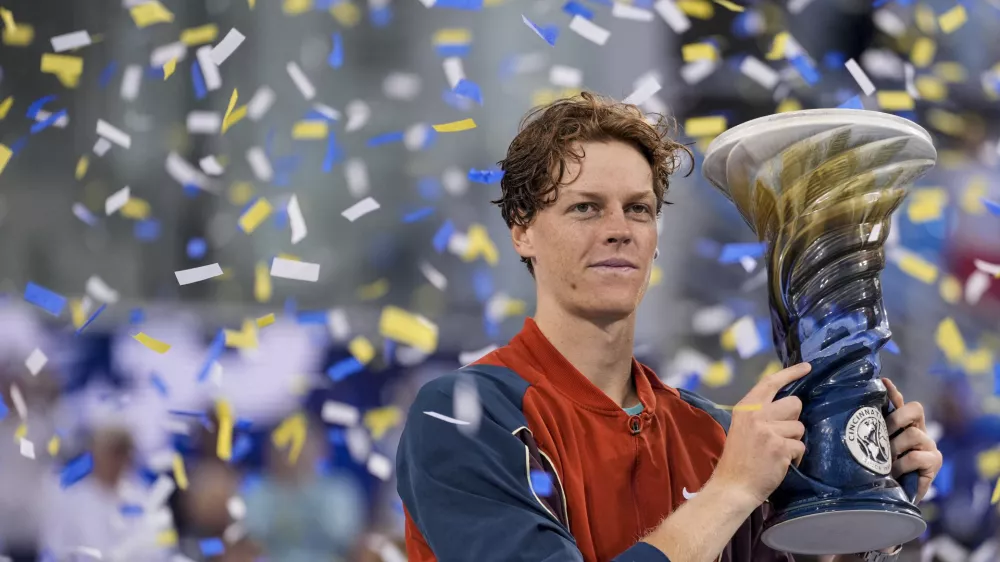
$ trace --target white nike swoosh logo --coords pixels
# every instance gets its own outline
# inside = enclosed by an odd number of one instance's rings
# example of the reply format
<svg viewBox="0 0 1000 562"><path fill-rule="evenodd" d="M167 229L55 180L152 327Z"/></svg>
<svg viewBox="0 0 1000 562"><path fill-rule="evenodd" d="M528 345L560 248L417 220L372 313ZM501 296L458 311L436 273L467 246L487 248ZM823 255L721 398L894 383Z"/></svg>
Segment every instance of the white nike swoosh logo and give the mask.
<svg viewBox="0 0 1000 562"><path fill-rule="evenodd" d="M685 499L685 500L689 500L697 496L698 492L696 492L692 493L687 491L686 487L685 486L682 490L682 494Z"/></svg>

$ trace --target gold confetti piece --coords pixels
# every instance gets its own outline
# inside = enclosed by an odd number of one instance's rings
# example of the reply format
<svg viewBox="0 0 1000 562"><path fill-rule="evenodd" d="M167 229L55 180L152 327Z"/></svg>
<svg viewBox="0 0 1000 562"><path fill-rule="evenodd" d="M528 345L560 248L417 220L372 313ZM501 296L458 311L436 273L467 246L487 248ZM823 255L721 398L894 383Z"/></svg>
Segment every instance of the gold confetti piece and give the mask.
<svg viewBox="0 0 1000 562"><path fill-rule="evenodd" d="M251 10L255 9L256 1L257 0L248 0L249 7Z"/></svg>
<svg viewBox="0 0 1000 562"><path fill-rule="evenodd" d="M959 330L954 320L950 317L941 321L936 330L935 337L936 344L944 353L950 362L959 364L966 352L966 346Z"/></svg>
<svg viewBox="0 0 1000 562"><path fill-rule="evenodd" d="M986 178L982 176L976 176L968 183L962 193L960 203L963 212L973 215L977 215L985 213L986 209L981 199L987 197L987 185Z"/></svg>
<svg viewBox="0 0 1000 562"><path fill-rule="evenodd" d="M995 505L1000 503L1000 479L998 479L996 486L992 495L991 501L991 505Z"/></svg>
<svg viewBox="0 0 1000 562"><path fill-rule="evenodd" d="M7 28L3 29L2 40L5 45L9 46L22 47L30 45L33 41L34 37L34 27L28 24L22 23L14 30Z"/></svg>
<svg viewBox="0 0 1000 562"><path fill-rule="evenodd" d="M733 351L736 349L736 345L735 324L726 328L720 335L720 345L724 351Z"/></svg>
<svg viewBox="0 0 1000 562"><path fill-rule="evenodd" d="M453 122L433 125L433 129L438 132L458 132L477 128L474 120L470 118L465 119Z"/></svg>
<svg viewBox="0 0 1000 562"><path fill-rule="evenodd" d="M228 191L228 198L230 203L237 206L242 206L249 202L254 193L254 189L251 183L245 182L237 182L232 185Z"/></svg>
<svg viewBox="0 0 1000 562"><path fill-rule="evenodd" d="M157 353L162 354L166 353L171 347L170 345L155 339L141 332L133 336L134 339L149 349Z"/></svg>
<svg viewBox="0 0 1000 562"><path fill-rule="evenodd" d="M988 374L993 372L993 354L991 350L987 348L981 348L966 355L963 360L963 369L969 375L981 375Z"/></svg>
<svg viewBox="0 0 1000 562"><path fill-rule="evenodd" d="M961 297L962 291L962 286L956 278L950 275L946 275L942 279L939 285L939 294L944 301L949 304L956 304Z"/></svg>
<svg viewBox="0 0 1000 562"><path fill-rule="evenodd" d="M302 261L301 257L281 252L283 253L279 253L277 257L281 258L282 259L294 261Z"/></svg>
<svg viewBox="0 0 1000 562"><path fill-rule="evenodd" d="M254 349L258 348L257 328L255 320L245 320L241 331L229 330L224 330L225 342L226 347L242 349Z"/></svg>
<svg viewBox="0 0 1000 562"><path fill-rule="evenodd" d="M776 109L776 113L781 113L801 110L802 106L800 102L796 99L792 98L787 98L781 102Z"/></svg>
<svg viewBox="0 0 1000 562"><path fill-rule="evenodd" d="M675 3L678 8L688 16L698 19L706 20L711 19L714 15L714 7L712 3L707 0L677 0Z"/></svg>
<svg viewBox="0 0 1000 562"><path fill-rule="evenodd" d="M924 3L919 3L914 12L914 19L919 31L924 34L929 35L933 35L937 29L937 19L931 7Z"/></svg>
<svg viewBox="0 0 1000 562"><path fill-rule="evenodd" d="M649 287L654 287L658 285L662 282L663 278L663 271L661 267L657 265L654 265L651 270L649 282Z"/></svg>
<svg viewBox="0 0 1000 562"><path fill-rule="evenodd" d="M967 19L967 14L963 4L957 4L952 8L938 17L938 24L942 32L946 34L950 34L966 23Z"/></svg>
<svg viewBox="0 0 1000 562"><path fill-rule="evenodd" d="M188 480L183 459L179 453L174 453L173 460L173 471L175 480L179 489L184 490L188 489Z"/></svg>
<svg viewBox="0 0 1000 562"><path fill-rule="evenodd" d="M682 45L682 57L685 62L692 62L702 60L708 60L713 61L718 59L718 53L714 44L706 42L694 43Z"/></svg>
<svg viewBox="0 0 1000 562"><path fill-rule="evenodd" d="M44 53L41 60L41 71L45 73L50 73L59 75L63 74L71 76L81 74L83 70L83 59L77 56L53 54L51 53Z"/></svg>
<svg viewBox="0 0 1000 562"><path fill-rule="evenodd" d="M233 410L228 401L221 399L216 404L216 416L218 420L217 453L218 458L227 461L231 459L232 455L233 423Z"/></svg>
<svg viewBox="0 0 1000 562"><path fill-rule="evenodd" d="M366 285L359 287L357 291L357 298L362 301L371 301L376 300L386 295L389 291L389 283L387 279L382 278Z"/></svg>
<svg viewBox="0 0 1000 562"><path fill-rule="evenodd" d="M74 327L78 329L83 326L87 318L82 305L82 300L74 298L69 301L71 316L71 320Z"/></svg>
<svg viewBox="0 0 1000 562"><path fill-rule="evenodd" d="M762 408L762 404L739 404L734 406L719 406L720 408L733 411L756 411Z"/></svg>
<svg viewBox="0 0 1000 562"><path fill-rule="evenodd" d="M334 4L330 9L330 12L337 21L342 25L346 27L352 27L358 24L361 20L362 14L358 7L353 3L348 0L344 0Z"/></svg>
<svg viewBox="0 0 1000 562"><path fill-rule="evenodd" d="M14 101L14 96L8 96L0 105L0 119L4 119L12 106Z"/></svg>
<svg viewBox="0 0 1000 562"><path fill-rule="evenodd" d="M503 313L503 317L506 318L513 316L518 316L526 314L527 308L527 304L525 301L518 299L509 299L504 304Z"/></svg>
<svg viewBox="0 0 1000 562"><path fill-rule="evenodd" d="M27 425L23 422L19 424L14 433L14 438L15 442L19 441L19 440L24 438L27 434Z"/></svg>
<svg viewBox="0 0 1000 562"><path fill-rule="evenodd" d="M157 0L151 0L147 2L133 7L130 11L132 17L136 25L140 28L144 28L159 23L168 23L174 21L174 15Z"/></svg>
<svg viewBox="0 0 1000 562"><path fill-rule="evenodd" d="M493 266L497 265L499 257L498 251L495 245L489 236L486 227L480 224L473 224L469 229L467 235L468 245L465 252L461 257L465 262L471 262L477 259L481 256L489 265Z"/></svg>
<svg viewBox="0 0 1000 562"><path fill-rule="evenodd" d="M61 444L60 439L58 435L54 435L47 443L47 451L50 456L54 457L58 455L60 448Z"/></svg>
<svg viewBox="0 0 1000 562"><path fill-rule="evenodd" d="M177 63L177 57L171 59L163 66L164 76L165 81L175 72Z"/></svg>
<svg viewBox="0 0 1000 562"><path fill-rule="evenodd" d="M727 361L717 361L710 364L701 378L702 382L707 386L711 388L718 388L730 384L732 380L732 369Z"/></svg>
<svg viewBox="0 0 1000 562"><path fill-rule="evenodd" d="M403 420L403 414L400 408L393 406L389 406L370 410L366 412L363 418L363 423L369 430L374 440L379 440L391 429L399 425Z"/></svg>
<svg viewBox="0 0 1000 562"><path fill-rule="evenodd" d="M17 26L12 13L9 9L4 8L0 8L0 18L3 21L5 28L11 31L17 31Z"/></svg>
<svg viewBox="0 0 1000 562"><path fill-rule="evenodd" d="M912 194L911 199L907 207L907 216L910 221L915 224L919 224L941 219L944 207L948 204L948 192L942 188L927 188L914 191Z"/></svg>
<svg viewBox="0 0 1000 562"><path fill-rule="evenodd" d="M923 68L928 66L932 61L936 52L936 45L934 41L927 37L921 37L915 41L910 53L910 59L916 68Z"/></svg>
<svg viewBox="0 0 1000 562"><path fill-rule="evenodd" d="M964 119L960 116L939 108L930 108L927 113L926 118L930 126L946 134L953 136L960 136L964 131L966 127Z"/></svg>
<svg viewBox="0 0 1000 562"><path fill-rule="evenodd" d="M968 78L968 72L960 63L948 61L942 61L934 65L933 71L936 76L949 83L964 83Z"/></svg>
<svg viewBox="0 0 1000 562"><path fill-rule="evenodd" d="M89 157L85 155L81 156L77 163L75 171L75 180L81 180L85 176L88 170L89 166Z"/></svg>
<svg viewBox="0 0 1000 562"><path fill-rule="evenodd" d="M2 174L12 155L12 151L6 146L0 143L0 174Z"/></svg>
<svg viewBox="0 0 1000 562"><path fill-rule="evenodd" d="M231 115L236 104L238 99L238 90L235 88L232 94L226 111L221 128L222 134L225 134L231 124L230 119L231 119Z"/></svg>
<svg viewBox="0 0 1000 562"><path fill-rule="evenodd" d="M990 450L984 451L977 455L977 470L980 476L987 479L991 479L1000 475L1000 449L995 448Z"/></svg>
<svg viewBox="0 0 1000 562"><path fill-rule="evenodd" d="M255 269L254 294L255 300L260 303L265 303L271 300L273 292L269 265L265 262L257 262Z"/></svg>
<svg viewBox="0 0 1000 562"><path fill-rule="evenodd" d="M368 364L375 356L375 348L369 340L363 336L357 336L349 343L348 348L352 356L364 365Z"/></svg>
<svg viewBox="0 0 1000 562"><path fill-rule="evenodd" d="M933 283L937 279L938 273L938 267L919 256L914 254L905 254L899 261L898 265L903 272L927 284Z"/></svg>
<svg viewBox="0 0 1000 562"><path fill-rule="evenodd" d="M238 225L245 233L250 234L272 213L273 208L266 198L260 198L238 219Z"/></svg>
<svg viewBox="0 0 1000 562"><path fill-rule="evenodd" d="M704 117L696 117L688 118L685 123L685 135L696 138L703 137L715 136L725 131L727 127L727 121L725 116L708 116Z"/></svg>
<svg viewBox="0 0 1000 562"><path fill-rule="evenodd" d="M914 84L921 98L927 101L934 102L944 101L947 97L947 87L944 82L931 76L923 76L917 77Z"/></svg>
<svg viewBox="0 0 1000 562"><path fill-rule="evenodd" d="M327 121L312 120L298 121L293 127L292 138L298 140L324 140L327 138L329 129Z"/></svg>
<svg viewBox="0 0 1000 562"><path fill-rule="evenodd" d="M902 111L914 109L914 100L904 91L897 91L879 90L876 94L879 105L882 109L889 111Z"/></svg>
<svg viewBox="0 0 1000 562"><path fill-rule="evenodd" d="M464 44L472 42L472 35L470 30L465 28L447 28L436 31L432 38L432 43L436 45L441 44Z"/></svg>
<svg viewBox="0 0 1000 562"><path fill-rule="evenodd" d="M307 425L305 415L301 412L292 415L282 422L272 433L272 441L275 446L279 448L284 448L290 444L289 455L289 462L294 465L297 462L306 439L307 431Z"/></svg>
<svg viewBox="0 0 1000 562"><path fill-rule="evenodd" d="M162 547L170 547L175 546L178 542L177 532L173 529L167 529L158 532L156 538L156 545Z"/></svg>
<svg viewBox="0 0 1000 562"><path fill-rule="evenodd" d="M790 35L787 31L782 31L777 34L774 39L770 50L765 57L768 60L780 60L785 58L786 49Z"/></svg>
<svg viewBox="0 0 1000 562"><path fill-rule="evenodd" d="M214 24L209 24L201 26L186 29L181 32L179 40L187 46L192 47L214 42L217 39L219 32L218 26Z"/></svg>
<svg viewBox="0 0 1000 562"><path fill-rule="evenodd" d="M256 319L256 324L258 328L262 328L268 326L272 324L276 321L276 317L274 313L269 314Z"/></svg>
<svg viewBox="0 0 1000 562"><path fill-rule="evenodd" d="M143 220L149 217L151 213L151 207L149 203L143 199L130 197L130 198L122 208L120 212L126 218L136 220Z"/></svg>
<svg viewBox="0 0 1000 562"><path fill-rule="evenodd" d="M733 12L741 13L745 11L745 7L736 4L727 0L713 0L718 4L724 7Z"/></svg>
<svg viewBox="0 0 1000 562"><path fill-rule="evenodd" d="M313 0L284 0L282 8L283 13L290 15L296 15L310 11L313 6Z"/></svg>
<svg viewBox="0 0 1000 562"><path fill-rule="evenodd" d="M432 353L436 350L438 342L438 327L428 320L393 306L386 306L382 311L379 323L379 334L383 337L418 349L427 353Z"/></svg>

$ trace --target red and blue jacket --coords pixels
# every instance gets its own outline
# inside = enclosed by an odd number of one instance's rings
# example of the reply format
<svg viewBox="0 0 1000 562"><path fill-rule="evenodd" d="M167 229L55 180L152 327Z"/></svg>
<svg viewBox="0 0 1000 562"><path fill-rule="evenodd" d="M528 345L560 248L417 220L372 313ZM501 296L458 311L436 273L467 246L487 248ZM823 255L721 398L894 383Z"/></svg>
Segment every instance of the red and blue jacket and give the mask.
<svg viewBox="0 0 1000 562"><path fill-rule="evenodd" d="M652 370L633 359L632 372L642 411L631 416L579 372L548 341L530 317L512 342L469 366L431 381L420 390L409 412L397 454L397 483L406 514L406 540L409 562L570 562L669 562L667 557L649 544L638 542L707 482L720 458L730 415L694 393L665 386ZM759 539L769 504L762 505L745 521L719 558L723 562L792 561L792 556L771 550ZM456 380L471 376L477 391L482 414L475 432L427 413L454 418Z"/></svg>

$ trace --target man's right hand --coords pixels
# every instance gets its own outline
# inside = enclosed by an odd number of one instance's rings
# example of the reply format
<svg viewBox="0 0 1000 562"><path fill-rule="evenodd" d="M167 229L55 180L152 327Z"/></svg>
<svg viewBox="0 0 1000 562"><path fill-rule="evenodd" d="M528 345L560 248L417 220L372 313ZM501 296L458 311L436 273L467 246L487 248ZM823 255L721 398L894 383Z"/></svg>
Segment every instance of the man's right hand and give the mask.
<svg viewBox="0 0 1000 562"><path fill-rule="evenodd" d="M722 455L713 476L716 484L726 488L738 498L743 498L751 509L762 504L783 480L791 463L798 463L805 451L802 439L806 428L798 419L802 409L802 402L797 396L790 396L773 401L780 389L810 372L811 366L807 363L800 363L763 378L733 409L731 424Z"/></svg>

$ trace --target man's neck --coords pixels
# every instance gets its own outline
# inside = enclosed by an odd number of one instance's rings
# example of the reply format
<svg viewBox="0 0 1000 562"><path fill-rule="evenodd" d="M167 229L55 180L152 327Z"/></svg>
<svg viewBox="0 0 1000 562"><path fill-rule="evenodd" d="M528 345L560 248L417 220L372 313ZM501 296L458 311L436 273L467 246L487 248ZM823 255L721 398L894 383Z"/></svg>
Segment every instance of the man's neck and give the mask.
<svg viewBox="0 0 1000 562"><path fill-rule="evenodd" d="M546 306L540 301L533 320L549 341L576 369L620 406L629 407L639 403L631 378L635 320L634 315L613 322L601 323L572 315L556 306Z"/></svg>

